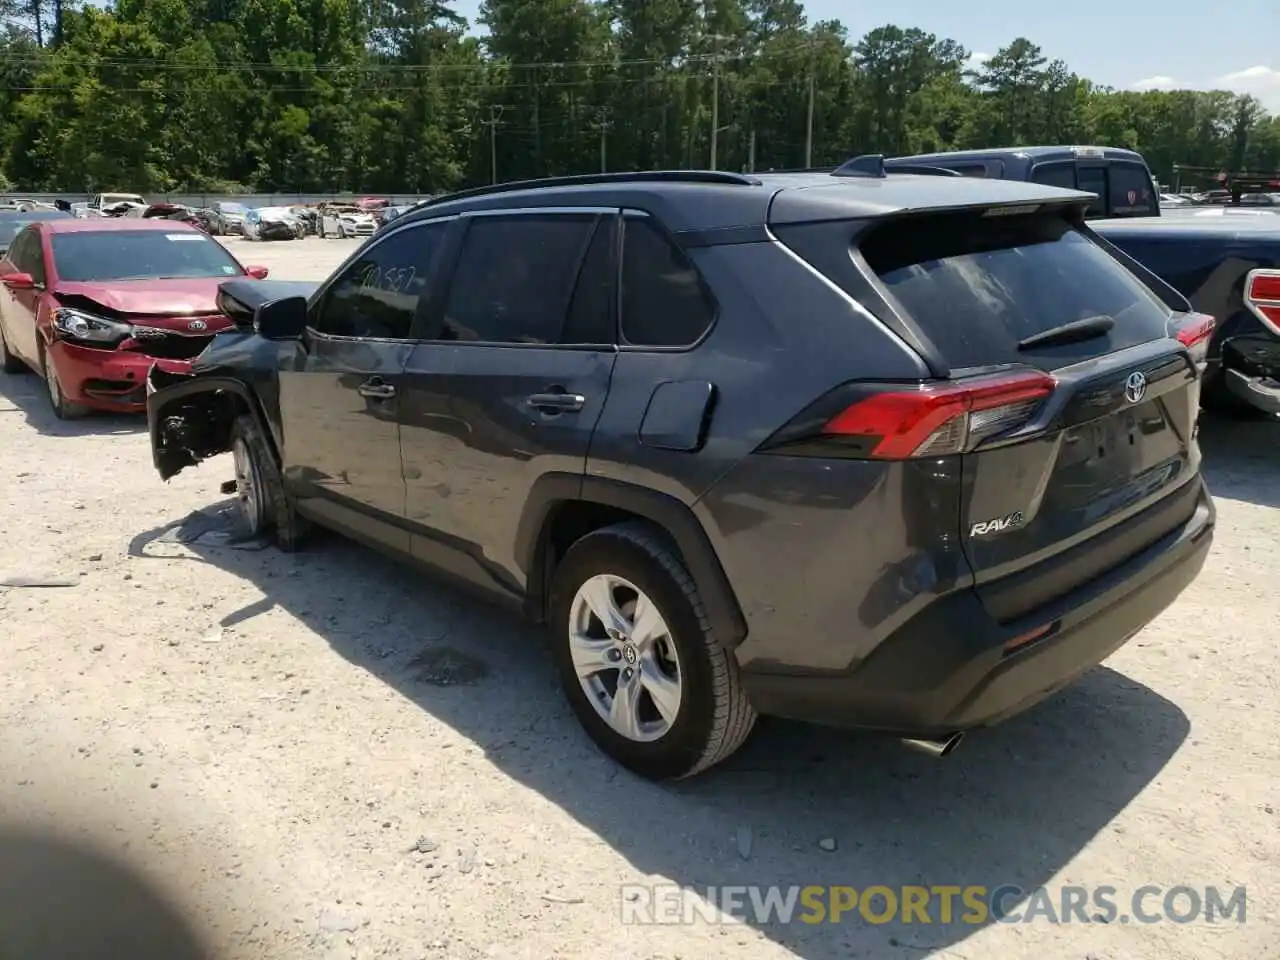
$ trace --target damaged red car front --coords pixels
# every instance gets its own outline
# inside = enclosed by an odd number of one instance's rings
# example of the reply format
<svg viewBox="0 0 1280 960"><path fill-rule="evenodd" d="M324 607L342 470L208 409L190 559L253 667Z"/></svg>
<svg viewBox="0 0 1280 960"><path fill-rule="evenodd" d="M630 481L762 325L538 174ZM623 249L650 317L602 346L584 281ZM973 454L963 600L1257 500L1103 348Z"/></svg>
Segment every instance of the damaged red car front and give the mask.
<svg viewBox="0 0 1280 960"><path fill-rule="evenodd" d="M130 412L145 411L147 374L152 365L181 373L231 321L218 307L218 284L237 277L266 277L266 268L244 267L214 239L184 223L147 218L110 220L65 220L34 223L16 238L0 267L0 279L7 291L0 299L0 355L7 373L29 366L44 377L54 414L64 419L95 410Z"/></svg>

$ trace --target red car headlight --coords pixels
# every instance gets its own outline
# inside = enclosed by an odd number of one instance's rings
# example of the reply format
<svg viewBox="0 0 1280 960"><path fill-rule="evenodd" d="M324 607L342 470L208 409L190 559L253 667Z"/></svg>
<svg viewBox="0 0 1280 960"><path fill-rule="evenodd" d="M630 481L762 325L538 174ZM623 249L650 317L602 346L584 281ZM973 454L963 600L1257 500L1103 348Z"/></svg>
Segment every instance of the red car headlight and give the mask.
<svg viewBox="0 0 1280 960"><path fill-rule="evenodd" d="M56 310L53 316L53 325L59 336L65 339L98 346L110 346L121 342L132 334L132 327L127 324L105 318L80 310L64 307Z"/></svg>

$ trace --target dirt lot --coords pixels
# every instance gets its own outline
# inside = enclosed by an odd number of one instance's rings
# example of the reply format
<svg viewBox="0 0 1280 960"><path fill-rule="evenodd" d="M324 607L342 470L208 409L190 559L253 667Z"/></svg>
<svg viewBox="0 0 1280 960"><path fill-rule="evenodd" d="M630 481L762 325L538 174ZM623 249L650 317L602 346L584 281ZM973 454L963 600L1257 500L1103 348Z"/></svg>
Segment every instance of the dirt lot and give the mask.
<svg viewBox="0 0 1280 960"><path fill-rule="evenodd" d="M871 738L771 722L730 763L689 784L659 788L621 773L593 750L562 705L535 632L499 613L331 536L294 556L229 543L215 527L229 464L215 461L163 485L154 474L142 422L119 418L56 422L35 376L0 377L0 577L65 578L69 586L0 589L0 811L25 820L65 816L176 885L228 956L275 958L783 958L1195 959L1275 956L1280 850L1279 658L1280 466L1277 425L1206 423L1203 436L1220 523L1207 570L1174 607L1086 680L1026 716L971 739L941 763ZM853 913L838 925L623 926L620 883L714 884L1115 886L1122 913L1138 886L1247 887L1247 922L1012 924L868 924ZM246 263L267 263L281 279L321 278L354 244L317 240L232 246Z"/></svg>

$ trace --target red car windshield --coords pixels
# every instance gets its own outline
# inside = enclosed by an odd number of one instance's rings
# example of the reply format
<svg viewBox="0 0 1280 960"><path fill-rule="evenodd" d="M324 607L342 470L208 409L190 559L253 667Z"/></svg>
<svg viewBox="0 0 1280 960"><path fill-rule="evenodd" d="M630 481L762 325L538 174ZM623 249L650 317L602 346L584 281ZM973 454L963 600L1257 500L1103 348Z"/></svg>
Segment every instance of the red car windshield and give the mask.
<svg viewBox="0 0 1280 960"><path fill-rule="evenodd" d="M153 279L177 279L238 276L243 271L223 246L203 233L194 230L169 232L163 230L121 231L81 231L53 234L52 239L53 256L59 278L69 282L99 282Z"/></svg>

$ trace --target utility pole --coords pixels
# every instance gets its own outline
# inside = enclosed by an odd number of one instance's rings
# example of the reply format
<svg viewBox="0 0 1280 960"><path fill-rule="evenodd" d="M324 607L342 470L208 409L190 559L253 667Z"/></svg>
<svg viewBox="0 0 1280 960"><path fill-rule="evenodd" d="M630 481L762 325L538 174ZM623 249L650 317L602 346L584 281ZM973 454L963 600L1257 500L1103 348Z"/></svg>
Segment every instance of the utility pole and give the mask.
<svg viewBox="0 0 1280 960"><path fill-rule="evenodd" d="M812 168L813 133L815 101L815 75L814 36L811 30L809 38L808 100L807 113L805 159L805 168Z"/></svg>
<svg viewBox="0 0 1280 960"><path fill-rule="evenodd" d="M755 173L756 143L756 132L754 129L750 132L749 143L748 166L748 173Z"/></svg>
<svg viewBox="0 0 1280 960"><path fill-rule="evenodd" d="M607 172L607 134L612 125L610 118L610 107L601 107L598 111L597 121L600 133L599 151L600 155L600 169L601 173Z"/></svg>
<svg viewBox="0 0 1280 960"><path fill-rule="evenodd" d="M719 113L719 35L713 35L713 94L710 154L710 170L717 170L717 154L719 127L718 117Z"/></svg>
<svg viewBox="0 0 1280 960"><path fill-rule="evenodd" d="M501 106L489 105L489 120L481 120L482 124L488 126L490 131L491 161L491 184L497 184L496 133L496 129L500 121L502 112L505 108Z"/></svg>

